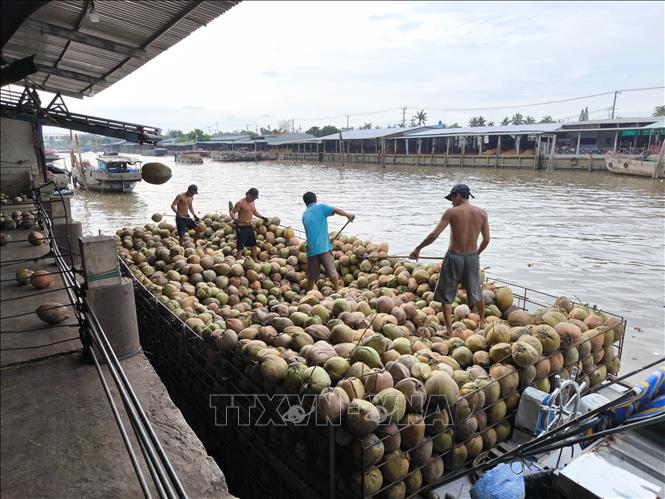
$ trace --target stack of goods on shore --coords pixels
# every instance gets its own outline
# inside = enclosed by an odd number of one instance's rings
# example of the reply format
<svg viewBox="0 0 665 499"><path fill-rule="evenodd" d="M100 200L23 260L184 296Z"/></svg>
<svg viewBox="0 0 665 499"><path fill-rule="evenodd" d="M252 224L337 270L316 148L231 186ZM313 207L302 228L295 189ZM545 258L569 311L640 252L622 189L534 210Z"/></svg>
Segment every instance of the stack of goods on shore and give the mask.
<svg viewBox="0 0 665 499"><path fill-rule="evenodd" d="M161 223L117 230L119 253L135 277L168 308L207 343L209 358L220 366L230 362L246 376L237 384L248 393L311 395L311 405L303 408L312 415L307 426L291 425L277 429L280 445L290 449L303 463L325 468L320 426L335 425L336 453L346 458L337 460L336 489L345 496L403 497L439 480L446 473L458 469L509 437L521 392L529 385L550 393L555 374L566 380L577 366L581 379L592 387L620 369L615 349L625 330L621 320L561 297L548 308L529 311L517 307L511 288L483 282L486 324L479 328L479 316L467 305L465 292L460 289L453 307L453 336L445 339L441 304L432 300L440 265L421 265L389 257L388 246L341 235L332 246L342 288L335 294L327 281L319 290L305 292L306 249L292 229L279 227L279 219L256 223L260 263L247 258L236 262L234 229L227 216L207 215L196 229L204 244L179 246L173 225L152 218Z"/></svg>
<svg viewBox="0 0 665 499"><path fill-rule="evenodd" d="M0 236L0 244L4 245L13 240L11 235L4 232L19 229L31 229L36 223L37 212L34 210L15 210L9 211L8 207L5 211L4 207L0 215L0 229L3 233ZM24 195L11 198L0 192L0 204L12 206L28 203L28 198Z"/></svg>

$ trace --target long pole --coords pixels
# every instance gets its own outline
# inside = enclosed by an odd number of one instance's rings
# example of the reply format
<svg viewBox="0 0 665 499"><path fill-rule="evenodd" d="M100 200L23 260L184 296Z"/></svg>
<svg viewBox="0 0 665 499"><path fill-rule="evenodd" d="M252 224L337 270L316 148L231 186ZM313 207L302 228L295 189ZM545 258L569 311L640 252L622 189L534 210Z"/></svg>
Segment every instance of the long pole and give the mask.
<svg viewBox="0 0 665 499"><path fill-rule="evenodd" d="M618 90L614 92L614 96L612 108L611 113L611 119L614 119L615 115L615 109L617 96L619 92Z"/></svg>

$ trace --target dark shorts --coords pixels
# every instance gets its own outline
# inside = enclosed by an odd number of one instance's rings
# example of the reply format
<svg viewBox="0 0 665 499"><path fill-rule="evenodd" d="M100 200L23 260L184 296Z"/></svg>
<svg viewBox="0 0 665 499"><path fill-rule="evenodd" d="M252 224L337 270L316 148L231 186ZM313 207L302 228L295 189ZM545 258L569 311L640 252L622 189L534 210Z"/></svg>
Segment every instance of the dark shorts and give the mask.
<svg viewBox="0 0 665 499"><path fill-rule="evenodd" d="M247 247L253 247L257 245L256 239L256 235L254 229L250 226L236 226L236 248L241 250Z"/></svg>
<svg viewBox="0 0 665 499"><path fill-rule="evenodd" d="M328 252L312 256L307 257L307 279L317 281L320 277L320 267L323 266L329 278L337 277L337 272L334 263L334 258L331 252L329 250Z"/></svg>
<svg viewBox="0 0 665 499"><path fill-rule="evenodd" d="M480 282L480 271L479 258L477 253L469 254L456 253L449 251L445 255L434 295L434 300L445 304L452 304L455 299L458 287L460 283L467 293L467 301L469 305L473 305L483 300Z"/></svg>
<svg viewBox="0 0 665 499"><path fill-rule="evenodd" d="M176 215L176 226L178 234L181 238L185 234L188 229L193 229L197 227L197 223L193 219L189 218L184 218Z"/></svg>

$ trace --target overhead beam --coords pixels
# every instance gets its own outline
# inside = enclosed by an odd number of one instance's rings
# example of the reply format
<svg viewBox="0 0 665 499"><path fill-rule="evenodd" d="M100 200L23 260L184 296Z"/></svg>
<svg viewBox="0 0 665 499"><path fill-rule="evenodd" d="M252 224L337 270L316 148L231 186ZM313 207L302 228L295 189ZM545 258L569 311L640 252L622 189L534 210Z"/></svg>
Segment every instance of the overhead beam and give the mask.
<svg viewBox="0 0 665 499"><path fill-rule="evenodd" d="M96 77L81 73L73 71L63 69L59 68L51 67L39 64L35 64L38 71L69 79L78 81L89 84L99 83L103 83L106 81Z"/></svg>
<svg viewBox="0 0 665 499"><path fill-rule="evenodd" d="M148 56L146 50L107 40L103 38L48 23L31 20L26 20L25 25L36 31L86 45L129 57L142 59Z"/></svg>
<svg viewBox="0 0 665 499"><path fill-rule="evenodd" d="M15 83L36 72L37 72L37 68L34 63L34 55L15 61L3 68L0 74L0 86L4 86L8 84Z"/></svg>

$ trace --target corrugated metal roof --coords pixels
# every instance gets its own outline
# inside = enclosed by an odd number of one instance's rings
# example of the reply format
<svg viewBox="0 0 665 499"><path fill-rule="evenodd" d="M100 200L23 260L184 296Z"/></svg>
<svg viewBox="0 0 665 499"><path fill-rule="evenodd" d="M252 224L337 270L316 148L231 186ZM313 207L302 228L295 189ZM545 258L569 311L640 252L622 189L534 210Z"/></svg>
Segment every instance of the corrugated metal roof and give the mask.
<svg viewBox="0 0 665 499"><path fill-rule="evenodd" d="M297 133L295 134L283 134L279 135L267 136L266 139L268 145L285 145L290 144L309 143L313 140L318 140L320 143L320 139L317 139L314 135L305 133L306 134Z"/></svg>
<svg viewBox="0 0 665 499"><path fill-rule="evenodd" d="M569 127L580 128L589 125L616 124L619 125L629 123L651 123L658 121L659 117L627 117L625 118L601 119L578 121L572 121L561 123L564 128Z"/></svg>
<svg viewBox="0 0 665 499"><path fill-rule="evenodd" d="M342 140L361 140L388 137L394 135L398 135L412 131L429 129L431 127L407 127L403 128L392 128L370 129L348 130L342 131ZM320 137L321 140L339 140L339 134L335 133L324 137Z"/></svg>
<svg viewBox="0 0 665 499"><path fill-rule="evenodd" d="M204 1L184 0L156 0L126 1L97 0L94 4L99 16L99 22L91 22L86 9L88 4L87 0L52 0L29 17L3 47L2 55L6 60L13 61L35 54L35 65L43 68L29 77L37 88L77 97L88 95L91 90L97 93L128 75L199 28L207 24L237 4L239 0L208 0ZM52 29L40 28L38 24L55 26L80 35L86 35L125 46L130 49L139 49L135 56L123 55L112 48L104 49L68 39L60 35L54 35Z"/></svg>
<svg viewBox="0 0 665 499"><path fill-rule="evenodd" d="M445 136L466 135L490 135L523 134L535 134L553 132L561 127L561 123L548 123L546 124L533 124L477 127L445 128L430 129L405 133L403 138L421 138Z"/></svg>
<svg viewBox="0 0 665 499"><path fill-rule="evenodd" d="M658 129L665 128L665 120L662 120L655 123L648 125L642 128L651 129Z"/></svg>

